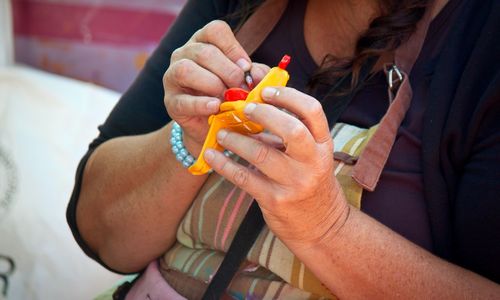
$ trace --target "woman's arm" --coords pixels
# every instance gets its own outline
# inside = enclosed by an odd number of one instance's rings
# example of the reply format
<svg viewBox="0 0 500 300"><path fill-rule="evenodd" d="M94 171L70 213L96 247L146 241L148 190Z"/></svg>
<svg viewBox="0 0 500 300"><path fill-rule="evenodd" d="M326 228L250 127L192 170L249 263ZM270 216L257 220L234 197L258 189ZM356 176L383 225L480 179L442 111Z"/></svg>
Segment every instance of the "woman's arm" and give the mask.
<svg viewBox="0 0 500 300"><path fill-rule="evenodd" d="M207 120L209 115L217 112L221 96L227 87L240 86L243 82L243 70L250 68L250 59L236 40L228 24L218 21L202 27L209 22L203 19L216 19L220 4L190 1L137 80L116 106L104 126L100 127L101 135L91 147L100 144L91 154L82 174L82 184L78 187L78 180L68 211L68 219L75 235L86 252L112 269L123 272L136 272L163 252L173 243L178 224L207 176L198 177L190 175L172 155L169 143L171 130L167 113L183 127L185 145L194 156L198 154L208 129ZM262 77L257 66L252 72L257 77Z"/></svg>
<svg viewBox="0 0 500 300"><path fill-rule="evenodd" d="M257 199L269 227L331 291L341 298L436 298L440 299L471 298L497 298L500 293L500 286L471 272L447 262L418 247L358 210L348 205L333 174L333 147L326 119L317 100L290 88L279 88L263 90L263 99L274 106L265 104L248 106L245 111L250 119L259 123L281 138L287 149L283 152L272 148L249 137L229 132L221 132L218 136L221 145L239 155L257 168L261 172L256 172L232 161L216 151L207 151L205 157L217 172L248 192ZM281 107L295 114L296 118L276 108Z"/></svg>
<svg viewBox="0 0 500 300"><path fill-rule="evenodd" d="M313 273L341 299L370 298L388 299L392 298L405 299L497 299L500 294L500 286L472 272L438 258L427 251L417 246L357 209L351 208L344 225L336 232L331 231L320 241L308 247L303 245L296 250L291 250L310 268Z"/></svg>
<svg viewBox="0 0 500 300"><path fill-rule="evenodd" d="M139 270L169 247L174 242L177 226L206 177L207 176L192 176L175 158L171 151L169 142L171 125L167 125L159 130L143 135L114 138L104 143L95 150L86 165L76 215L78 229L83 238L103 262L112 269L127 273ZM192 151L199 146L189 147Z"/></svg>

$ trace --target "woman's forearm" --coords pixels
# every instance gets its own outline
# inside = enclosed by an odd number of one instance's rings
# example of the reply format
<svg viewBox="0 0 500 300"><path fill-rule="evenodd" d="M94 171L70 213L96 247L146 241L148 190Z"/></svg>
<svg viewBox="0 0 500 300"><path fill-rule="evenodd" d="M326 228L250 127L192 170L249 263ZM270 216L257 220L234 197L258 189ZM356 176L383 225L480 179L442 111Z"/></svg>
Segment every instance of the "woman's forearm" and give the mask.
<svg viewBox="0 0 500 300"><path fill-rule="evenodd" d="M351 208L344 224L339 231L331 233L313 247L299 249L296 253L318 278L337 295L341 298L351 299L356 298L370 299L379 298L386 299L390 298L409 299L413 298L428 299L497 299L500 294L500 286L472 272L445 261L420 248L357 209Z"/></svg>
<svg viewBox="0 0 500 300"><path fill-rule="evenodd" d="M109 267L122 272L133 272L139 270L170 247L174 241L178 225L202 184L206 180L206 176L192 176L175 158L171 151L169 142L171 125L167 125L160 130L144 135L117 138L110 140L99 146L91 156L85 168L80 196L78 202L76 218L80 234L89 245ZM198 145L186 145L193 151L197 151Z"/></svg>

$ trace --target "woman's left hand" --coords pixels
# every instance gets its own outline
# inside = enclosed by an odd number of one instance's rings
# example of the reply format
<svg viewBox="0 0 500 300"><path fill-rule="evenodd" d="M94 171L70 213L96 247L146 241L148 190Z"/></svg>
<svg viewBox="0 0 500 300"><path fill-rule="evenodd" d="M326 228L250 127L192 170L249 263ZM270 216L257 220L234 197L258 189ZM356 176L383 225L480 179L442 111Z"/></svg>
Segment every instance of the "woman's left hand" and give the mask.
<svg viewBox="0 0 500 300"><path fill-rule="evenodd" d="M216 137L222 146L238 155L255 167L246 167L233 161L216 150L207 150L204 157L214 170L254 197L258 202L268 226L277 236L291 248L308 248L320 241L332 230L338 230L345 220L349 209L334 175L333 164L333 144L327 120L320 103L315 99L292 88L265 88L262 95L266 104L248 104L244 111L249 119L258 123L275 135L282 139L284 148L280 149L254 138L225 130L221 130ZM295 117L279 109L283 108L295 115Z"/></svg>

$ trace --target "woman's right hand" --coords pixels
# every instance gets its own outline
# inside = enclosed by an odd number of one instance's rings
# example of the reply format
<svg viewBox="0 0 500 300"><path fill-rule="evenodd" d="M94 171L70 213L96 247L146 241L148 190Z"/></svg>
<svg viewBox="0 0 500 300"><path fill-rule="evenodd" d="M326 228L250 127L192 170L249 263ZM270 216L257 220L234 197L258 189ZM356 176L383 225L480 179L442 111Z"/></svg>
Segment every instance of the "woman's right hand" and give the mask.
<svg viewBox="0 0 500 300"><path fill-rule="evenodd" d="M257 82L268 72L267 66L256 64L252 67L250 58L236 39L229 25L222 21L213 21L194 34L190 40L183 46L179 48L172 53L170 66L165 73L163 80L165 95L164 101L168 113L183 129L185 142L190 151L197 154L201 149L208 130L208 116L217 113L225 90L231 87L240 87L244 85L244 72L252 69L252 74Z"/></svg>

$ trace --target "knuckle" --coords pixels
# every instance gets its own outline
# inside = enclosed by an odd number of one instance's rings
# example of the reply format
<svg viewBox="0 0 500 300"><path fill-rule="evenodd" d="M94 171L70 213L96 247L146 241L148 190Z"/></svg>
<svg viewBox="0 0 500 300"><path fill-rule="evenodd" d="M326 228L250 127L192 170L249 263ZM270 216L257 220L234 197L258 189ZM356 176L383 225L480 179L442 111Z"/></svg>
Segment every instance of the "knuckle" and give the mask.
<svg viewBox="0 0 500 300"><path fill-rule="evenodd" d="M221 20L214 20L207 24L206 29L206 33L209 37L211 35L216 36L220 33L224 33L228 31L231 31L230 26L225 22Z"/></svg>
<svg viewBox="0 0 500 300"><path fill-rule="evenodd" d="M191 71L192 67L191 66L191 61L187 59L181 59L174 64L173 69L173 77L176 81L180 82L184 82L186 78Z"/></svg>
<svg viewBox="0 0 500 300"><path fill-rule="evenodd" d="M290 197L284 191L280 190L279 190L275 192L274 192L271 197L271 200L277 204L287 201Z"/></svg>
<svg viewBox="0 0 500 300"><path fill-rule="evenodd" d="M290 138L293 140L302 140L306 138L307 133L305 128L303 125L296 123L294 123L294 124L290 126L289 133Z"/></svg>
<svg viewBox="0 0 500 300"><path fill-rule="evenodd" d="M237 85L241 82L241 78L243 78L244 71L240 69L241 68L235 66L235 67L230 70L227 75L228 79L230 80L231 84L236 86Z"/></svg>
<svg viewBox="0 0 500 300"><path fill-rule="evenodd" d="M228 45L224 51L226 54L230 56L230 55L239 51L240 49L239 45L235 44L232 44Z"/></svg>
<svg viewBox="0 0 500 300"><path fill-rule="evenodd" d="M165 89L165 94L167 91L166 87L168 86L170 75L170 68L166 70L164 74L162 79L163 85Z"/></svg>
<svg viewBox="0 0 500 300"><path fill-rule="evenodd" d="M256 143L255 148L256 158L255 156L255 161L257 164L261 164L265 162L268 159L269 155L269 148L263 144L261 143Z"/></svg>
<svg viewBox="0 0 500 300"><path fill-rule="evenodd" d="M248 170L241 167L237 167L233 172L232 176L235 183L240 186L244 186L247 184L249 176L249 174Z"/></svg>
<svg viewBox="0 0 500 300"><path fill-rule="evenodd" d="M205 26L204 34L207 40L213 40L217 38L221 33L221 32L225 30L225 25L224 27L225 22L219 20L215 20L209 23L208 23L206 27Z"/></svg>
<svg viewBox="0 0 500 300"><path fill-rule="evenodd" d="M179 99L175 99L173 102L172 109L172 113L177 114L178 114L182 113L184 109L184 105L183 101Z"/></svg>
<svg viewBox="0 0 500 300"><path fill-rule="evenodd" d="M182 58L183 52L183 47L179 47L172 52L170 62L171 60L171 64L172 63L176 61L177 61Z"/></svg>
<svg viewBox="0 0 500 300"><path fill-rule="evenodd" d="M199 47L194 55L195 55L195 59L198 61L205 61L210 60L214 57L215 53L215 49L214 46L208 45L201 45Z"/></svg>
<svg viewBox="0 0 500 300"><path fill-rule="evenodd" d="M314 99L309 107L308 112L308 114L314 117L321 116L323 113L323 108L320 102Z"/></svg>
<svg viewBox="0 0 500 300"><path fill-rule="evenodd" d="M306 192L312 189L317 183L318 182L317 179L312 176L301 176L296 184L297 184L297 186L301 191Z"/></svg>

